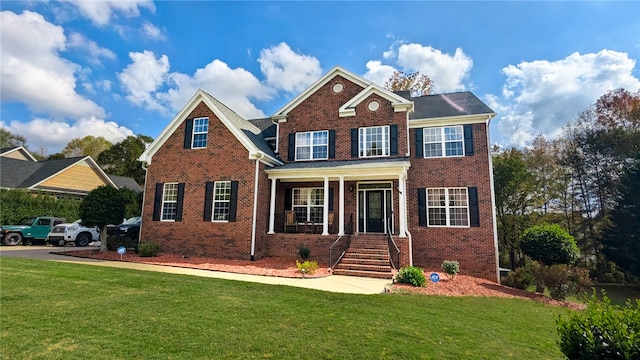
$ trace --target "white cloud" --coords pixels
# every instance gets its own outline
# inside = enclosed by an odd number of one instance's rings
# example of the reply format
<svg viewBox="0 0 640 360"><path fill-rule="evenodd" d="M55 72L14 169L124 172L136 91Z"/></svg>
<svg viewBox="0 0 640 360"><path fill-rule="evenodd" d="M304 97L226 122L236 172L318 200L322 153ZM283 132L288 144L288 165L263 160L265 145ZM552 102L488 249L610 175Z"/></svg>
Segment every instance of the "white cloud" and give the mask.
<svg viewBox="0 0 640 360"><path fill-rule="evenodd" d="M54 117L85 117L90 116L105 117L105 110L92 101L76 93L76 73L80 73L81 69L78 65L60 57L59 52L64 51L66 40L62 27L49 23L38 13L26 11L19 15L9 11L2 11L0 15L0 32L2 48L1 55L1 75L2 79L0 89L3 101L13 101L25 103L32 111Z"/></svg>
<svg viewBox="0 0 640 360"><path fill-rule="evenodd" d="M89 61L92 63L97 65L101 63L99 58L106 58L112 60L116 58L115 53L108 49L100 47L97 43L93 41L88 39L84 35L75 32L70 34L69 38L67 43L70 48L78 48L86 51L89 56Z"/></svg>
<svg viewBox="0 0 640 360"><path fill-rule="evenodd" d="M314 57L296 53L285 43L283 42L275 46L261 51L258 61L260 64L261 71L266 77L266 83L271 86L277 89L282 89L291 93L298 92L303 90L321 75L321 69L319 60Z"/></svg>
<svg viewBox="0 0 640 360"><path fill-rule="evenodd" d="M155 54L150 51L145 51L141 53L137 52L129 53L132 63L127 66L121 73L117 74L119 80L125 88L128 94L126 97L128 101L135 105L144 107L149 110L163 111L164 107L154 98L154 93L164 84L169 68L169 61L167 56L163 55L156 59Z"/></svg>
<svg viewBox="0 0 640 360"><path fill-rule="evenodd" d="M397 63L407 71L418 71L422 74L427 75L434 83L434 92L441 93L458 91L462 91L466 89L465 82L473 65L472 59L464 53L462 49L458 48L452 56L430 46L412 43L400 45L398 50Z"/></svg>
<svg viewBox="0 0 640 360"><path fill-rule="evenodd" d="M0 127L5 128L13 133L22 135L27 139L27 143L35 146L29 146L33 150L38 147L45 147L48 153L53 153L58 152L74 138L81 138L89 135L94 136L102 136L114 144L123 140L128 136L134 135L133 131L112 121L107 121L93 117L87 117L79 120L72 124L64 122L49 119L37 118L28 122L12 121L8 124L0 121Z"/></svg>
<svg viewBox="0 0 640 360"><path fill-rule="evenodd" d="M382 61L375 60L371 60L366 63L367 72L362 76L365 78L381 86L383 86L397 69L389 65L385 65L380 62Z"/></svg>
<svg viewBox="0 0 640 360"><path fill-rule="evenodd" d="M503 71L507 78L500 97L493 95L486 98L492 108L498 112L497 126L502 136L508 138L509 145L522 146L527 144L539 133L551 138L559 135L563 126L569 122L575 120L578 114L592 104L607 91L622 87L631 91L640 90L640 80L632 75L636 60L629 58L628 54L604 49L596 53L583 54L574 53L565 58L555 61L539 60L506 66Z"/></svg>
<svg viewBox="0 0 640 360"><path fill-rule="evenodd" d="M101 26L108 24L114 14L118 13L130 18L140 16L140 8L146 8L155 13L155 6L151 0L129 0L125 1L121 0L102 0L98 1L80 0L65 0L68 2L78 7L81 13L88 18L95 24Z"/></svg>
<svg viewBox="0 0 640 360"><path fill-rule="evenodd" d="M165 37L163 31L151 23L146 21L145 21L142 26L141 31L144 36L149 39L156 40L163 40Z"/></svg>

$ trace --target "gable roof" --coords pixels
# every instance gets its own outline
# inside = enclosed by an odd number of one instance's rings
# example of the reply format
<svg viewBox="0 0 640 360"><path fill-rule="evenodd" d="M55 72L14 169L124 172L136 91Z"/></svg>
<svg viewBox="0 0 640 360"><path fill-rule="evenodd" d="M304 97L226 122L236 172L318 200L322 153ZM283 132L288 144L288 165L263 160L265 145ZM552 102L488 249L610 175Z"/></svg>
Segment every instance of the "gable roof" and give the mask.
<svg viewBox="0 0 640 360"><path fill-rule="evenodd" d="M136 191L141 193L142 189L139 185L133 178L115 175L107 174L107 175L116 186L121 189L121 188L125 188Z"/></svg>
<svg viewBox="0 0 640 360"><path fill-rule="evenodd" d="M355 114L355 107L372 94L376 94L391 102L392 106L396 112L403 111L412 111L414 107L413 102L399 95L389 91L373 83L363 90L339 108L339 117L354 116Z"/></svg>
<svg viewBox="0 0 640 360"><path fill-rule="evenodd" d="M429 95L411 98L415 104L415 111L409 116L409 120L459 116L480 115L490 115L496 113L480 100L472 92L466 91L465 92L447 93L443 94Z"/></svg>
<svg viewBox="0 0 640 360"><path fill-rule="evenodd" d="M258 159L268 165L278 164L282 163L278 158L266 141L261 135L261 129L254 125L250 122L243 118L234 111L202 89L198 89L192 97L168 124L150 146L140 156L139 160L150 165L153 156L184 121L200 102L203 102L220 120L249 152L249 158Z"/></svg>
<svg viewBox="0 0 640 360"><path fill-rule="evenodd" d="M27 149L22 146L14 146L0 149L0 157L8 157L12 158L17 159L23 158L23 161L32 161L34 162L38 160L33 156Z"/></svg>

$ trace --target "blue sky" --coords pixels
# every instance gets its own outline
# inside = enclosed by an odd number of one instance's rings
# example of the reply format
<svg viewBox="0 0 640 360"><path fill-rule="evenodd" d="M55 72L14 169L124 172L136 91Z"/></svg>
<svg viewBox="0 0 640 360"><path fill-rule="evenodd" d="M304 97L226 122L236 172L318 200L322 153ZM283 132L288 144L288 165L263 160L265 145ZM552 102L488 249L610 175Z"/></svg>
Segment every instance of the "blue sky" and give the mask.
<svg viewBox="0 0 640 360"><path fill-rule="evenodd" d="M60 151L70 140L88 135L102 136L115 143L129 135L144 134L155 138L198 88L204 89L247 118L267 117L336 64L382 85L394 70L419 71L435 80L435 93L470 90L499 114L491 123L491 142L506 146L525 146L539 133L551 138L561 135L561 128L608 90L621 87L633 92L640 90L640 2L337 2L71 1L2 1L0 14L1 98L0 126L26 137L30 150L48 154Z"/></svg>

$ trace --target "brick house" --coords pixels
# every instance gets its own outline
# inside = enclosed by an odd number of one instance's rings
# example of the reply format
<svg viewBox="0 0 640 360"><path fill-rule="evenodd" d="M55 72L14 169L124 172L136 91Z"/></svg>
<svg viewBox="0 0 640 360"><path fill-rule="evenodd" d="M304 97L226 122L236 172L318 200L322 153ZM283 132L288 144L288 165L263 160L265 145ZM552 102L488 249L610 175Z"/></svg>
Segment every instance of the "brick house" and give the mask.
<svg viewBox="0 0 640 360"><path fill-rule="evenodd" d="M374 276L390 274L389 267L413 265L436 271L444 260L459 260L462 273L498 282L497 247L488 125L495 113L470 92L411 97L408 93L393 93L340 67L335 67L267 119L246 120L204 91L199 89L140 157L147 169L141 240L158 242L164 251L197 256L256 259L267 256L295 258L301 245L311 248L311 258L334 267L334 273Z"/></svg>

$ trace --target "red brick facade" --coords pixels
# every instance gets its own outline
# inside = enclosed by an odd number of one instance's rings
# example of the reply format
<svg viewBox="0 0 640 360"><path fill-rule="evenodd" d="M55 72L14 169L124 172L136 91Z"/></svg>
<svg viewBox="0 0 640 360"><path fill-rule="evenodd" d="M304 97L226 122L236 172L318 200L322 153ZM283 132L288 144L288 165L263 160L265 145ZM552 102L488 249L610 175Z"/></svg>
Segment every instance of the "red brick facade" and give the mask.
<svg viewBox="0 0 640 360"><path fill-rule="evenodd" d="M333 130L335 135L335 157L327 160L308 161L300 167L268 166L259 160L251 159L247 148L204 102L174 121L182 121L155 151L147 172L141 241L158 241L164 251L202 256L248 259L253 253L256 257L275 256L295 259L300 246L309 246L312 258L324 265L328 264L329 248L339 235L339 219L344 217L345 236L357 237L359 230L359 184L387 184L383 194L390 194L392 214L387 210L386 214L393 217L393 231L396 242L401 251L401 265L413 264L429 270L437 270L444 259L460 261L461 272L491 280L497 281L496 248L494 242L494 228L486 121L480 120L473 125L474 154L470 156L425 159L416 157L415 130L405 108L396 107L398 103L409 104L406 100L382 90L370 92L355 105L355 114L341 117L339 109L364 91L367 85L339 72L333 77L328 77L304 97L294 99L284 115L278 113L278 155L284 165L289 163L289 134L308 131ZM418 214L418 188L474 187L478 189L479 226L461 227L421 227ZM285 195L295 188L324 188L326 180L330 189L329 210L334 214L334 222L329 229L329 235L284 233ZM388 125L397 128L397 155L365 159L352 156L352 129ZM237 218L235 222L213 222L203 220L206 181L238 180ZM156 183L177 182L185 184L182 221L152 221ZM208 143L206 149L184 149L185 119L209 117ZM403 181L405 184L406 221L401 220ZM356 166L344 171L322 163ZM276 194L272 209L270 196L274 182ZM375 100L380 104L378 108L370 111L369 103ZM344 200L340 198L340 179L344 183ZM389 172L381 175L377 166L385 166ZM258 194L254 197L257 162ZM342 84L341 92L334 91L334 84ZM344 202L344 214L340 213L340 201ZM317 176L308 172L319 167ZM403 225L406 230L405 236L400 236ZM269 233L271 220L274 233ZM277 172L291 168L291 172Z"/></svg>

